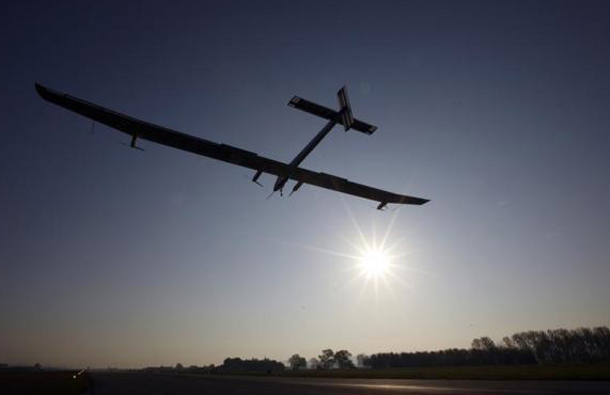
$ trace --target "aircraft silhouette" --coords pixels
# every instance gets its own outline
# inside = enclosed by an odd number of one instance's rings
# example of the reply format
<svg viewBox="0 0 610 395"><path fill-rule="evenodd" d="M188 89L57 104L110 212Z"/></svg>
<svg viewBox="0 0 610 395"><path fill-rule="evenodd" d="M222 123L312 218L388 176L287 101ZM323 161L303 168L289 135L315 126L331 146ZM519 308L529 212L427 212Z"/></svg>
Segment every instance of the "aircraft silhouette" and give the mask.
<svg viewBox="0 0 610 395"><path fill-rule="evenodd" d="M307 184L379 202L377 209L382 210L388 203L418 205L428 203L428 199L399 194L352 182L343 178L321 172L315 172L298 166L329 132L337 124L343 124L345 131L352 129L371 135L377 128L354 118L345 86L338 93L340 110L336 111L296 96L287 104L293 107L327 119L328 123L290 163L285 163L264 157L252 152L225 144L220 144L143 121L46 87L36 83L35 87L39 95L45 100L132 136L130 147L142 150L136 144L139 138L193 153L255 170L256 172L252 180L258 184L258 178L264 173L276 175L277 179L272 192L282 191L287 181L291 179L296 181L291 194L300 188L303 184Z"/></svg>

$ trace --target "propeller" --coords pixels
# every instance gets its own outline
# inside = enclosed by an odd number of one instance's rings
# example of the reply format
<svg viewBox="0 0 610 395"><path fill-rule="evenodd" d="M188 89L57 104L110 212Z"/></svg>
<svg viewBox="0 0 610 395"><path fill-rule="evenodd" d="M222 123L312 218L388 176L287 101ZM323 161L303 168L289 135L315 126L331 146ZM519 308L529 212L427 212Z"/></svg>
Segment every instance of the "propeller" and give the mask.
<svg viewBox="0 0 610 395"><path fill-rule="evenodd" d="M277 190L273 190L270 194L265 200L268 200L276 191L277 193ZM279 188L280 196L283 196L283 188Z"/></svg>

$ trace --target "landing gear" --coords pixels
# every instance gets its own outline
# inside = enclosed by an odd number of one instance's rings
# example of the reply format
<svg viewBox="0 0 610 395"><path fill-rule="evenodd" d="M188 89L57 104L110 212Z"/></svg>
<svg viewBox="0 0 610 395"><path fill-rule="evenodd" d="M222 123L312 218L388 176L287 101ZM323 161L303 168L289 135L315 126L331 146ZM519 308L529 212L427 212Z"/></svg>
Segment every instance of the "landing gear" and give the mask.
<svg viewBox="0 0 610 395"><path fill-rule="evenodd" d="M382 210L383 211L385 207L386 207L388 203L386 202L381 202L377 207L378 210Z"/></svg>
<svg viewBox="0 0 610 395"><path fill-rule="evenodd" d="M144 149L140 147L136 146L137 138L137 134L134 133L131 140L130 147L141 151L144 151Z"/></svg>

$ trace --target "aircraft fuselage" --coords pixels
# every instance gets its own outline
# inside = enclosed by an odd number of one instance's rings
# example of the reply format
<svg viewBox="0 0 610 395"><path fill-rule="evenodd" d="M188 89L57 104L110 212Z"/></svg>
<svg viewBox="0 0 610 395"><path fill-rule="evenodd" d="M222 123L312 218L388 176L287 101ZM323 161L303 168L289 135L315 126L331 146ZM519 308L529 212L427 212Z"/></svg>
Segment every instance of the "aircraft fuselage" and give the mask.
<svg viewBox="0 0 610 395"><path fill-rule="evenodd" d="M334 119L327 122L327 123L309 143L303 149L290 163L290 166L298 167L301 163L313 150L322 140L333 128L338 122ZM273 189L274 192L282 189L285 185L289 178L285 176L278 176Z"/></svg>

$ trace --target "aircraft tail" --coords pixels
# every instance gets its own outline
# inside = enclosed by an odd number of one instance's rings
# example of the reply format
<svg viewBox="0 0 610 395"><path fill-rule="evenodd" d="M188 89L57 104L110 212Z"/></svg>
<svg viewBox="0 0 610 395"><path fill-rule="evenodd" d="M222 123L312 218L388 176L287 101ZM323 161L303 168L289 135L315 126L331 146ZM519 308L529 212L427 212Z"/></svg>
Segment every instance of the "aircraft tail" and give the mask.
<svg viewBox="0 0 610 395"><path fill-rule="evenodd" d="M342 121L345 131L348 131L352 127L354 123L354 119L351 107L347 93L347 89L344 85L338 92L337 94L339 102L340 109L340 113Z"/></svg>
<svg viewBox="0 0 610 395"><path fill-rule="evenodd" d="M337 93L340 109L339 111L323 106L297 96L293 97L287 105L300 110L329 120L333 120L343 125L346 131L350 129L358 131L368 135L373 134L377 129L377 127L362 121L354 118L348 96L346 87L344 86Z"/></svg>

